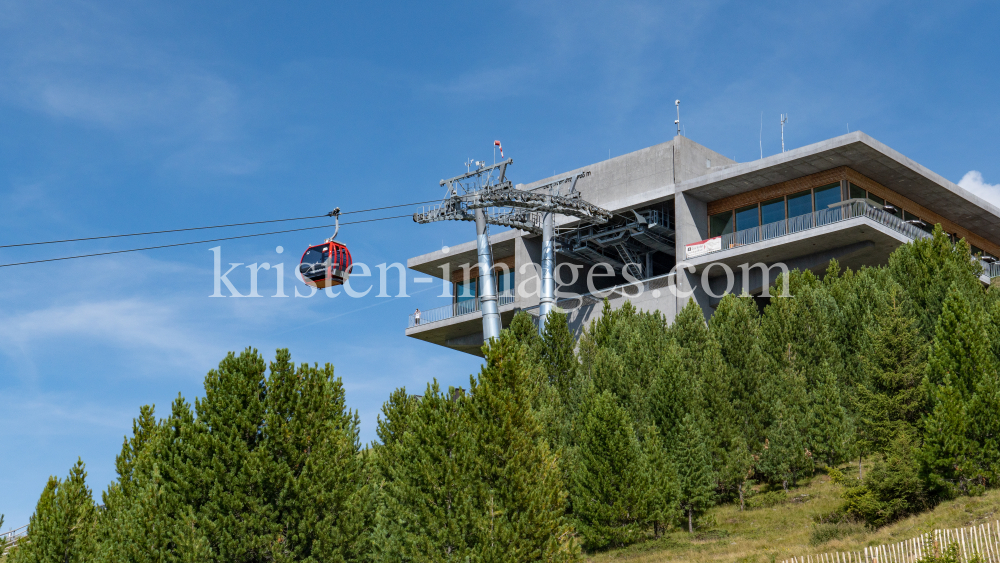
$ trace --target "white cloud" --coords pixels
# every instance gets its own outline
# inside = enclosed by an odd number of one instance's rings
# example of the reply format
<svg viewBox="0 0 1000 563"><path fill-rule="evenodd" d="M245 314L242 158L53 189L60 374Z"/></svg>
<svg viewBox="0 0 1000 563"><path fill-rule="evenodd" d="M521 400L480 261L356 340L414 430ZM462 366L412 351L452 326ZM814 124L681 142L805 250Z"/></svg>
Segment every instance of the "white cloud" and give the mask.
<svg viewBox="0 0 1000 563"><path fill-rule="evenodd" d="M980 171L973 170L966 173L958 183L958 185L990 203L1000 207L1000 184L989 184L985 182Z"/></svg>
<svg viewBox="0 0 1000 563"><path fill-rule="evenodd" d="M0 315L0 349L9 355L31 358L56 342L106 343L115 347L146 353L155 352L167 361L194 369L202 369L218 356L218 348L206 342L205 335L194 333L175 313L170 307L140 299L126 299L96 302L87 302L65 306L55 306L16 314Z"/></svg>

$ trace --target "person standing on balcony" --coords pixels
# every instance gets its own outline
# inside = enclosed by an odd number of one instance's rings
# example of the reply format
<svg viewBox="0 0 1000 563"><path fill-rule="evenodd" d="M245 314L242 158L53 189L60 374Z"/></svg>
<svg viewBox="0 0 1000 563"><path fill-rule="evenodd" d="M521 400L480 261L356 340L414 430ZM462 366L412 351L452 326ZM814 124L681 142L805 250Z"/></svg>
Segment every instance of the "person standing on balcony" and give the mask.
<svg viewBox="0 0 1000 563"><path fill-rule="evenodd" d="M414 315L415 325L419 325L420 323L421 312L420 311L418 307L415 311Z"/></svg>

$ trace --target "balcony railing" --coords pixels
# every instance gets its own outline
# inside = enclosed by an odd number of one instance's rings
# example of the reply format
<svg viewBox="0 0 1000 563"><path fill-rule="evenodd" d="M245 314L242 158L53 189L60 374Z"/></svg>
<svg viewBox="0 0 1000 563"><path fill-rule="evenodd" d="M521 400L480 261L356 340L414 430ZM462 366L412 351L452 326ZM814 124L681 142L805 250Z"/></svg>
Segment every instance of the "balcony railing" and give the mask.
<svg viewBox="0 0 1000 563"><path fill-rule="evenodd" d="M420 310L420 319L417 323L415 312L410 314L407 328L426 325L456 317L477 313L481 311L480 304L480 298L475 298L432 309L424 310ZM498 308L513 303L515 299L515 294L513 290L507 290L498 294Z"/></svg>
<svg viewBox="0 0 1000 563"><path fill-rule="evenodd" d="M889 228L913 240L932 237L930 233L881 209L861 201L843 202L834 208L823 209L804 215L789 218L781 221L721 235L721 249L704 253L709 254L780 237L795 233L861 217L866 218ZM1000 262L989 263L985 261L981 261L986 276L992 278L1000 276Z"/></svg>

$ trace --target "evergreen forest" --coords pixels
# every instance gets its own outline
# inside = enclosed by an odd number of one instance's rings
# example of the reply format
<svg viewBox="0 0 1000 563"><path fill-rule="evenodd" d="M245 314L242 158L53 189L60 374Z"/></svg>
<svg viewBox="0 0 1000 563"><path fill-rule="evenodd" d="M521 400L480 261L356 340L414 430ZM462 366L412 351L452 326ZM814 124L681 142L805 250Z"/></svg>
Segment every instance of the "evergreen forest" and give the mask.
<svg viewBox="0 0 1000 563"><path fill-rule="evenodd" d="M965 240L954 244L938 227L933 237L899 247L885 266L843 271L834 261L822 277L803 271L789 274L790 297L773 297L765 307L749 296L726 295L707 323L702 309L691 301L670 324L661 314L605 304L603 314L575 339L562 313L551 314L541 335L531 317L520 312L497 340L484 347L485 363L466 388L396 389L384 403L374 444L360 444L358 415L346 404L344 387L331 366L296 364L284 349L269 363L254 348L228 356L204 378L204 395L191 403L179 396L165 411L142 407L116 461L118 479L97 497L88 486L82 460L64 478L50 477L30 521L27 538L6 554L7 563L79 562L452 561L459 562L574 561L590 553L650 540L672 529L693 533L707 525L706 510L723 502L749 509L765 497L786 495L813 472L826 471L843 489L842 505L824 518L878 528L957 496L978 495L1000 484L1000 292L984 285Z"/></svg>

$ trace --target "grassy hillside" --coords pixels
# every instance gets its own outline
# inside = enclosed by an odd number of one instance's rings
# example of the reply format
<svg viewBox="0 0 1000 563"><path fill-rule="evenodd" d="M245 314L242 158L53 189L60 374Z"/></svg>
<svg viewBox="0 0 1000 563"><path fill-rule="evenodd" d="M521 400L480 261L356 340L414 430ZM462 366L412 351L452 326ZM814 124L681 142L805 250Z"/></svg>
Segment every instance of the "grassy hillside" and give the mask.
<svg viewBox="0 0 1000 563"><path fill-rule="evenodd" d="M789 491L789 501L774 507L740 511L738 506L728 505L716 507L709 512L708 519L712 524L704 527L693 536L676 529L659 539L587 557L588 562L628 561L638 563L655 563L671 561L738 562L742 563L780 561L794 555L840 551L856 551L866 546L895 542L913 537L936 528L958 527L1000 519L1000 491L993 490L980 497L964 497L941 504L934 510L901 521L876 531L870 531L859 525L814 524L814 516L828 513L839 506L841 487L831 482L828 476L818 473L808 482L800 483L800 487Z"/></svg>

